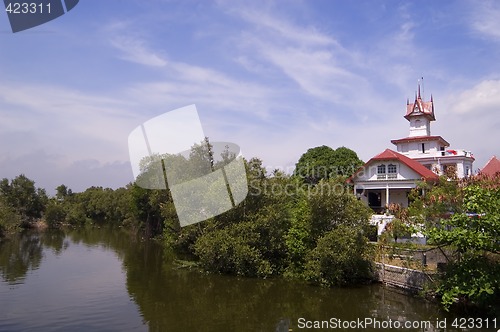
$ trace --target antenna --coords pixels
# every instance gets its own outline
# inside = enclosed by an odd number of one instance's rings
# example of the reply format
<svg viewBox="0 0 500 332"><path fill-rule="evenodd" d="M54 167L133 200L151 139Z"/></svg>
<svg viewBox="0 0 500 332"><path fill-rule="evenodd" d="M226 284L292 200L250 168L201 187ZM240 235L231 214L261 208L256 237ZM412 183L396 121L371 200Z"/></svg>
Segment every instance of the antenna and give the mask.
<svg viewBox="0 0 500 332"><path fill-rule="evenodd" d="M425 97L424 91L425 93L424 86L424 78L422 75L421 79L422 85L422 98L425 102L425 98L424 95Z"/></svg>

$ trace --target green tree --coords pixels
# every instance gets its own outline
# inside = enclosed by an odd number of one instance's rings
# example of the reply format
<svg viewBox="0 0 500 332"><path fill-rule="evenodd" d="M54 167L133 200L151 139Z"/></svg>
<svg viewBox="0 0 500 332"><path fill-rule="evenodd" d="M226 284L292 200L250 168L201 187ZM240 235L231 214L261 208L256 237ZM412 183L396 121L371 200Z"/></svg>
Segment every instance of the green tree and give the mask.
<svg viewBox="0 0 500 332"><path fill-rule="evenodd" d="M62 184L56 188L56 198L61 201L65 199L73 194L71 189L69 189L66 185Z"/></svg>
<svg viewBox="0 0 500 332"><path fill-rule="evenodd" d="M311 214L311 234L313 238L317 239L327 232L342 224L353 228L358 227L362 229L368 233L369 219L371 215L371 210L367 207L352 194L351 190L342 179L338 178L337 179L325 180L320 181L315 187L307 189L307 198L309 203Z"/></svg>
<svg viewBox="0 0 500 332"><path fill-rule="evenodd" d="M442 246L446 245L457 250L457 260L451 262L436 291L441 297L443 304L447 310L453 305L462 304L484 307L488 307L500 299L500 209L500 176L491 177L485 176L478 176L460 180L448 177L442 177L440 182L431 187L427 187L421 199L416 200L410 209L417 219L427 218L425 232L431 242Z"/></svg>
<svg viewBox="0 0 500 332"><path fill-rule="evenodd" d="M44 215L45 216L45 220L48 226L52 228L58 228L62 226L66 219L66 212L63 206L54 201L51 201L47 204L46 209Z"/></svg>
<svg viewBox="0 0 500 332"><path fill-rule="evenodd" d="M21 218L16 212L7 202L4 196L0 195L0 238L3 237L8 233L13 231L20 226L21 222Z"/></svg>
<svg viewBox="0 0 500 332"><path fill-rule="evenodd" d="M10 181L4 178L0 182L0 196L3 196L5 203L13 209L17 215L21 218L21 222L24 226L28 226L31 222L35 221L41 217L45 206L48 200L45 190L35 187L35 182L26 177L23 173Z"/></svg>
<svg viewBox="0 0 500 332"><path fill-rule="evenodd" d="M358 227L354 228L342 225L330 231L318 239L316 248L309 253L304 273L306 280L314 284L331 287L332 286L343 286L357 283L371 278L371 251L367 239L364 237L362 229Z"/></svg>
<svg viewBox="0 0 500 332"><path fill-rule="evenodd" d="M303 179L305 183L312 184L316 184L322 179L327 179L339 176L350 177L363 163L354 151L344 147L340 147L335 150L325 145L309 149L300 158L296 165L295 171L295 175Z"/></svg>

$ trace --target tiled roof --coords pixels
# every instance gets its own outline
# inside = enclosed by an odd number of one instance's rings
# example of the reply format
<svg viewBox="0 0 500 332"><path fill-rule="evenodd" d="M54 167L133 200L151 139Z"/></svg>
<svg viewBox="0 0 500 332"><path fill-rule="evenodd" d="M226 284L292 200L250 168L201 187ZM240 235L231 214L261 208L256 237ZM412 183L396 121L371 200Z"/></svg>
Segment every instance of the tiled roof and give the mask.
<svg viewBox="0 0 500 332"><path fill-rule="evenodd" d="M348 181L351 182L358 172L374 161L385 161L396 160L404 164L421 176L424 180L437 180L439 176L418 162L390 149L386 149L386 150L370 159L367 163L351 177Z"/></svg>
<svg viewBox="0 0 500 332"><path fill-rule="evenodd" d="M497 159L496 156L493 156L480 171L480 173L491 176L495 175L496 173L500 173L500 160Z"/></svg>
<svg viewBox="0 0 500 332"><path fill-rule="evenodd" d="M405 116L405 118L409 120L410 117L414 115L423 115L421 114L428 116L431 120L435 120L433 102L432 95L430 101L426 102L423 101L420 94L420 86L418 94L415 99L414 103L410 104L411 103L407 103L407 108Z"/></svg>

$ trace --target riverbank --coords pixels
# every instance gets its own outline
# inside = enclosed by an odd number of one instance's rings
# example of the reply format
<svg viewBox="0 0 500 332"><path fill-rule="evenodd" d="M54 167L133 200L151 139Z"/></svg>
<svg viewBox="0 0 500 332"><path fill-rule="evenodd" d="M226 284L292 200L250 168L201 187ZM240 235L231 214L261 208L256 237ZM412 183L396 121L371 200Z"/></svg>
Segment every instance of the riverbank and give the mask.
<svg viewBox="0 0 500 332"><path fill-rule="evenodd" d="M25 232L16 234L0 248L0 330L35 330L39 331L76 330L192 331L275 331L280 322L287 321L293 330L299 330L298 320L329 320L333 318L343 320L371 318L381 321L430 321L434 324L437 319L452 321L459 316L441 310L439 306L379 284L339 288L315 287L305 283L279 277L265 279L201 273L196 269L169 261L163 248L157 242L131 235L127 230L108 227L80 227L62 230L48 229L42 232ZM449 326L447 331L460 331Z"/></svg>

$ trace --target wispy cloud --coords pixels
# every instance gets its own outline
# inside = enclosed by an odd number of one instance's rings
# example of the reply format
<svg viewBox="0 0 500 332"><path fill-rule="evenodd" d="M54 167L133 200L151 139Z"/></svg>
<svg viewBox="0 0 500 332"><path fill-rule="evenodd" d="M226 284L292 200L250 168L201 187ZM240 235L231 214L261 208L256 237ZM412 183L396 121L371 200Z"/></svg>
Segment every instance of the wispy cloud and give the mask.
<svg viewBox="0 0 500 332"><path fill-rule="evenodd" d="M199 103L210 107L215 111L247 112L265 119L269 114L269 110L276 104L271 100L281 93L279 88L270 88L258 83L246 80L237 79L223 72L210 68L179 61L169 60L166 55L159 56L157 51L147 47L145 41L134 36L120 37L111 36L112 46L119 50L118 57L148 66L157 66L159 72L163 74L164 79L135 83L126 88L127 94L135 104L152 107L160 107L165 110L194 103Z"/></svg>
<svg viewBox="0 0 500 332"><path fill-rule="evenodd" d="M488 113L497 117L500 109L500 80L487 80L481 82L478 84L467 90L462 91L456 99L461 102L453 103L449 110L453 113L466 114Z"/></svg>
<svg viewBox="0 0 500 332"><path fill-rule="evenodd" d="M500 3L497 1L479 1L481 2L474 1L471 5L470 23L473 29L481 34L486 37L500 42Z"/></svg>
<svg viewBox="0 0 500 332"><path fill-rule="evenodd" d="M111 45L118 49L122 51L122 58L129 61L144 65L155 67L164 67L168 62L160 55L153 52L146 46L144 41L138 40L140 39L121 36L116 36L111 39Z"/></svg>
<svg viewBox="0 0 500 332"><path fill-rule="evenodd" d="M360 100L352 98L362 90L370 96L371 90L369 82L357 73L361 63L363 63L362 56L355 50L345 48L333 35L323 32L314 25L307 25L293 24L284 15L280 16L270 12L253 8L237 7L229 11L232 15L236 15L248 23L247 29L243 30L237 41L240 52L246 55L242 63L246 68L249 62L261 64L261 68L271 65L273 69L277 69L298 86L303 94L330 103L335 103L351 107ZM294 88L288 82L290 90Z"/></svg>
<svg viewBox="0 0 500 332"><path fill-rule="evenodd" d="M8 119L8 125L4 124L3 133L9 135L13 133L25 131L39 133L32 143L32 149L45 148L59 151L72 156L72 160L78 157L82 158L97 157L103 160L111 161L121 155L126 148L125 142L129 128L133 128L132 124L136 116L132 110L133 103L122 99L86 93L80 91L53 85L4 84L0 83L0 98L3 102L2 116ZM101 148L96 150L91 144L99 144ZM15 146L17 142L10 142ZM29 139L28 135L24 140Z"/></svg>

